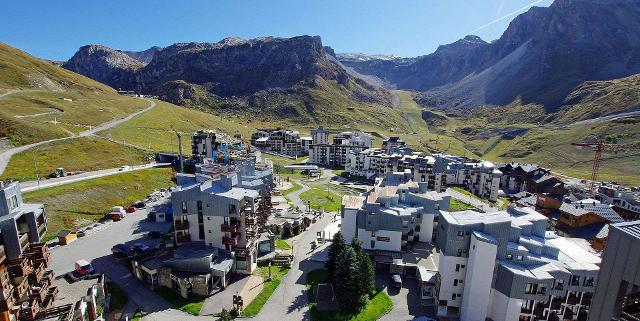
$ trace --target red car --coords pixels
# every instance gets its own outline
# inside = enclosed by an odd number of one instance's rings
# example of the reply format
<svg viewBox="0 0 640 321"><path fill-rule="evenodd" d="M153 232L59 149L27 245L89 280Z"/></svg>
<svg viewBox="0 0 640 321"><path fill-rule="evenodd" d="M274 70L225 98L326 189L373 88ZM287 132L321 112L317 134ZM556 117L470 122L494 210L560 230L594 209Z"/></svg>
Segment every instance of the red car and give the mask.
<svg viewBox="0 0 640 321"><path fill-rule="evenodd" d="M137 209L133 206L131 206L126 209L126 213L132 213L136 211Z"/></svg>

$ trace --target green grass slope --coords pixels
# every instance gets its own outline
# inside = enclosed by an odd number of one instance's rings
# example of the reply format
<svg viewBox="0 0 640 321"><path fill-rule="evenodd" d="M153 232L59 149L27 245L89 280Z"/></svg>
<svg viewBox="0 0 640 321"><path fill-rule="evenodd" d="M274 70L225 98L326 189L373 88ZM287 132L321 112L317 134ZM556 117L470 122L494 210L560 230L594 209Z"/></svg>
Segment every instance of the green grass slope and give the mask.
<svg viewBox="0 0 640 321"><path fill-rule="evenodd" d="M78 132L116 118L121 118L145 107L148 103L143 100L118 95L112 88L47 62L0 42L0 138L4 137L9 138L14 145L22 145L54 138L69 136L73 132Z"/></svg>

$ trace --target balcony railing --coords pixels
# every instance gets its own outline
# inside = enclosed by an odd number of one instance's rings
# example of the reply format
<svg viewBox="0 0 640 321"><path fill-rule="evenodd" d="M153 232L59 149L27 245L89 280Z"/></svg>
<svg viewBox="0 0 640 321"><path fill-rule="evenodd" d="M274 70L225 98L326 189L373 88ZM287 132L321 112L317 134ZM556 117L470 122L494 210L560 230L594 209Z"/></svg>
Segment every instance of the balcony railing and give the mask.
<svg viewBox="0 0 640 321"><path fill-rule="evenodd" d="M238 232L240 228L240 224L236 223L232 223L234 224L221 224L221 231L223 232L236 233Z"/></svg>
<svg viewBox="0 0 640 321"><path fill-rule="evenodd" d="M176 237L176 242L179 243L186 243L191 241L189 235L181 235Z"/></svg>
<svg viewBox="0 0 640 321"><path fill-rule="evenodd" d="M47 225L43 223L41 223L38 227L38 232L40 237L42 237L46 231L47 227Z"/></svg>
<svg viewBox="0 0 640 321"><path fill-rule="evenodd" d="M4 246L0 246L0 263L2 262L6 259L6 255Z"/></svg>
<svg viewBox="0 0 640 321"><path fill-rule="evenodd" d="M7 269L9 273L12 278L24 276L28 275L32 271L32 267L29 263L29 260L25 257L21 257L21 258L14 260L9 261L7 265Z"/></svg>
<svg viewBox="0 0 640 321"><path fill-rule="evenodd" d="M189 225L188 221L175 221L174 224L174 228L177 230L185 230L189 229Z"/></svg>
<svg viewBox="0 0 640 321"><path fill-rule="evenodd" d="M22 233L24 234L20 234L19 238L19 242L20 246L23 251L25 250L29 243L29 238L27 233Z"/></svg>
<svg viewBox="0 0 640 321"><path fill-rule="evenodd" d="M233 246L237 246L238 240L238 238L236 237L223 237L222 242L224 245Z"/></svg>

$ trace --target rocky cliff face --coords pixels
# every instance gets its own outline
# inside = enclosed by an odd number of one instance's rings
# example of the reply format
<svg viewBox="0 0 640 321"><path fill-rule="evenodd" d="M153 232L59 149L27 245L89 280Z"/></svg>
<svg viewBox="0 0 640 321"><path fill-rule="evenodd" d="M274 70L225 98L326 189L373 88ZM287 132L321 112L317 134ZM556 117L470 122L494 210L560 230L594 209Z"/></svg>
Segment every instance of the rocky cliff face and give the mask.
<svg viewBox="0 0 640 321"><path fill-rule="evenodd" d="M137 71L144 66L142 63L123 53L101 45L88 45L80 48L78 52L70 59L61 66L64 68L70 70L111 86L115 88L129 89L135 87L133 75Z"/></svg>
<svg viewBox="0 0 640 321"><path fill-rule="evenodd" d="M552 110L557 107L572 90L583 82L593 80L606 80L623 77L640 72L640 1L630 0L557 0L548 8L532 8L514 19L501 38L489 44L471 35L451 45L442 46L432 54L418 58L413 62L408 64L392 60L371 60L360 63L342 62L361 73L375 75L402 88L431 92L447 102L447 106L467 107L487 104L494 105L505 105L521 97L523 103L540 103Z"/></svg>
<svg viewBox="0 0 640 321"><path fill-rule="evenodd" d="M277 38L269 37L247 40L236 38L228 38L216 43L179 43L163 48L154 48L141 52L122 52L99 46L83 46L78 53L66 63L64 67L117 88L133 90L147 94L153 94L174 103L189 105L215 105L222 101L227 105L246 105L259 100L266 105L271 96L277 96L279 101L286 94L312 112L315 107L311 102L323 100L313 98L325 95L327 98L337 91L345 97L339 97L353 103L390 105L390 94L377 86L371 84L344 69L331 49L323 46L320 37L301 36L290 38Z"/></svg>

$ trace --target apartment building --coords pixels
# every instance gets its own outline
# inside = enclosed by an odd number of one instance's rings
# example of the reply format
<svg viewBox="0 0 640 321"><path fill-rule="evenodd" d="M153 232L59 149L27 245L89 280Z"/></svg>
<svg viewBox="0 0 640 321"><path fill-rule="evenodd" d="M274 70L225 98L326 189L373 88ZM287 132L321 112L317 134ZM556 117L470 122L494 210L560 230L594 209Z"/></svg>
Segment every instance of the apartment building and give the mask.
<svg viewBox="0 0 640 321"><path fill-rule="evenodd" d="M388 153L392 153L393 151L398 149L407 148L406 143L405 141L396 136L392 136L387 139L383 140L382 145L382 150L383 150Z"/></svg>
<svg viewBox="0 0 640 321"><path fill-rule="evenodd" d="M594 197L603 203L611 205L616 212L626 220L636 220L640 218L640 191L613 184L606 184L598 187L596 195Z"/></svg>
<svg viewBox="0 0 640 321"><path fill-rule="evenodd" d="M343 168L347 163L348 155L352 152L359 152L371 148L373 138L370 134L359 132L344 132L334 135L331 145L329 144L328 131L321 128L312 131L312 143L309 148L309 163L314 164L331 167L339 167Z"/></svg>
<svg viewBox="0 0 640 321"><path fill-rule="evenodd" d="M384 179L380 179L375 187L364 196L343 196L341 213L342 223L341 230L347 243L351 242L354 238L362 242L363 248L369 250L399 252L405 250L417 242L431 242L433 237L434 223L439 210L448 210L450 199L448 194L428 191L428 183L411 181L410 175L403 173L391 173Z"/></svg>
<svg viewBox="0 0 640 321"><path fill-rule="evenodd" d="M479 197L492 201L496 201L499 195L500 185L503 175L501 171L499 171L494 163L486 161L457 160L450 162L446 180L447 184L453 186L461 186Z"/></svg>
<svg viewBox="0 0 640 321"><path fill-rule="evenodd" d="M508 210L491 213L482 213L467 211L452 213L441 211L438 225L436 242L440 250L439 269L441 280L438 314L442 316L449 315L459 315L461 321L484 321L488 318L495 321L572 320L586 320L597 279L599 259L584 241L560 237L547 231L548 218L530 208L517 208L512 206Z"/></svg>
<svg viewBox="0 0 640 321"><path fill-rule="evenodd" d="M360 152L352 151L348 154L345 170L351 175L365 177L369 179L376 177L384 177L389 173L409 171L411 179L417 182L427 182L429 190L440 192L446 191L446 178L448 162L447 158L427 156L419 152L414 152L405 147L387 145L387 148L371 148Z"/></svg>
<svg viewBox="0 0 640 321"><path fill-rule="evenodd" d="M191 137L192 153L192 157L199 162L206 158L212 158L214 151L218 150L218 145L219 145L216 141L216 134L212 131L200 130L193 133Z"/></svg>
<svg viewBox="0 0 640 321"><path fill-rule="evenodd" d="M251 139L252 145L263 150L277 153L289 156L301 156L305 155L309 152L309 148L312 142L312 138L301 136L298 131L294 131L282 129L262 129L252 134Z"/></svg>
<svg viewBox="0 0 640 321"><path fill-rule="evenodd" d="M251 273L256 267L257 258L256 243L259 228L264 225L271 211L271 191L273 179L271 170L258 171L250 161L229 166L214 164L204 164L196 166L196 175L179 175L177 179L178 185L172 194L171 199L174 216L175 239L178 245L193 242L199 242L211 247L221 248L234 253L234 271L242 273Z"/></svg>
<svg viewBox="0 0 640 321"><path fill-rule="evenodd" d="M52 285L54 277L53 272L48 270L50 259L50 253L45 244L41 243L41 239L47 231L47 218L43 204L24 204L20 187L18 182L6 184L0 182L0 286L0 320L33 320L39 318L51 317L54 321L61 313L55 312L63 309L52 309L53 302L58 294L58 289ZM70 317L67 313L63 317Z"/></svg>
<svg viewBox="0 0 640 321"><path fill-rule="evenodd" d="M637 321L640 317L640 250L640 221L611 224L609 238L603 256L595 292L589 315L588 321L608 321L612 320L627 321Z"/></svg>

